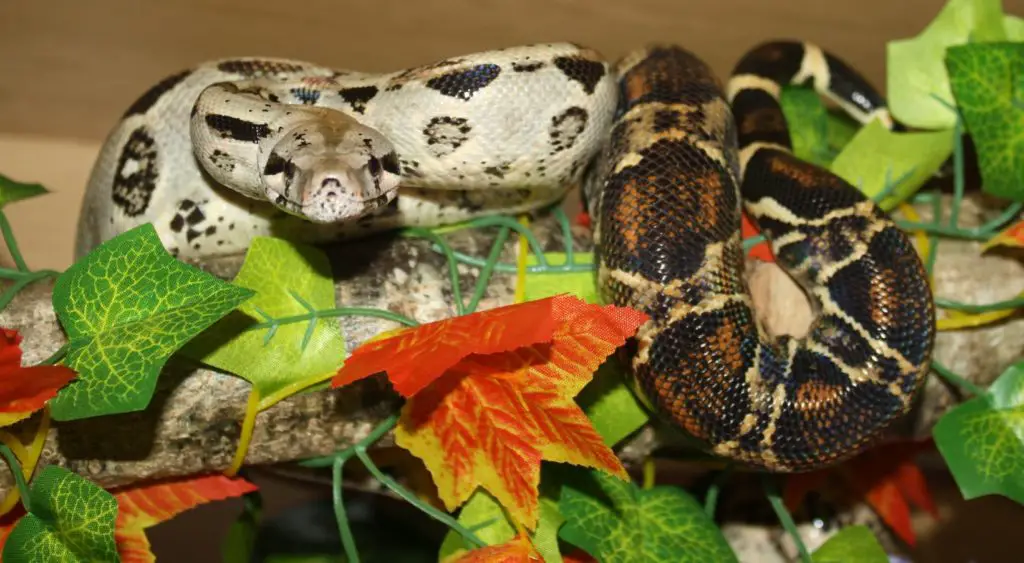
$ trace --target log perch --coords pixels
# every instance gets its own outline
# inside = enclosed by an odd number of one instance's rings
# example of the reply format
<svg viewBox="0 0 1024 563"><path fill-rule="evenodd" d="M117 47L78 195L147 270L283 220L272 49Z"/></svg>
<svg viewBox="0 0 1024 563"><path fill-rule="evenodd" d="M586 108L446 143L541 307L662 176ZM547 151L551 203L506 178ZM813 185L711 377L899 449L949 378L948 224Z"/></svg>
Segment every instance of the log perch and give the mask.
<svg viewBox="0 0 1024 563"><path fill-rule="evenodd" d="M61 465L109 488L157 478L169 478L227 469L235 453L250 385L239 378L211 371L177 355L168 362L151 403L144 411L52 424L38 465ZM427 323L456 315L446 259L425 240L388 235L325 247L335 274L338 305L384 309ZM365 437L371 429L399 407L400 399L379 376L344 388L300 394L282 401L258 415L245 465L262 465L331 454ZM934 288L937 296L978 304L1008 299L1023 291L1024 267L1014 254L991 252L982 256L978 242L943 240L938 253ZM982 328L939 333L934 358L971 381L985 386L1024 353L1024 324L1019 316ZM24 362L27 366L47 358L67 341L51 306L52 281L29 285L0 315L0 325L23 333ZM800 333L811 319L806 296L774 264L752 263L747 272L760 316L772 332ZM892 431L900 438L927 436L938 417L963 397L939 378L932 376L915 410ZM399 327L391 321L367 317L344 317L337 320L349 352L380 332ZM474 256L487 256L498 228L462 230L444 236L455 250ZM495 271L477 308L480 311L514 302L516 274ZM551 215L539 216L530 228L547 252L564 249L560 227ZM961 208L961 226L976 226L999 211L980 196L971 196ZM196 266L230 280L242 265L243 256L210 259ZM619 449L629 463L658 447L659 441L643 433ZM460 264L462 298L471 296L480 269ZM573 226L573 238L577 251L592 250L589 229ZM39 423L39 414L6 430L18 435L29 435ZM511 236L504 246L501 262L514 264L519 238ZM0 472L0 498L14 486L8 471ZM379 444L392 444L389 434ZM927 209L918 210L927 222Z"/></svg>

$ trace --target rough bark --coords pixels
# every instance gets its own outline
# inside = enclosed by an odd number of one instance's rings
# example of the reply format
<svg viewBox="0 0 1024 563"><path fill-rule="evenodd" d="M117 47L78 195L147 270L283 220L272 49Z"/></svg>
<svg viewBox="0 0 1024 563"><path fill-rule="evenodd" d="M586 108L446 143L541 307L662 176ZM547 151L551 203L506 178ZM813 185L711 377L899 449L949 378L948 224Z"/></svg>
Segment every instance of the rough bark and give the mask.
<svg viewBox="0 0 1024 563"><path fill-rule="evenodd" d="M234 377L210 371L177 357L168 364L151 404L142 412L52 424L40 463L62 465L108 488L146 480L227 469L235 451L250 384ZM385 236L327 248L335 272L338 304L385 309L427 322L455 315L446 258L419 239ZM341 389L302 394L280 402L258 416L246 464L268 464L332 453L364 437L373 426L395 410L400 402L381 379L374 379ZM980 254L980 243L945 240L939 248L935 294L978 304L1011 298L1019 292L1024 267L1014 255ZM973 382L987 384L1024 352L1024 326L1019 318L981 329L940 333L934 357ZM40 282L23 291L0 315L0 325L22 331L26 364L45 359L66 341L51 307L51 282ZM748 269L755 299L769 327L776 332L800 332L809 320L809 307L803 294L772 264ZM925 437L938 417L961 397L938 378L931 378L916 409L893 433L900 437ZM374 335L398 325L377 318L347 317L338 321L350 351ZM446 237L457 250L475 256L487 256L497 228L461 231ZM482 310L513 302L515 274L495 272L477 309ZM555 220L544 216L531 227L546 250L562 250L562 236ZM626 461L638 459L659 445L659 437L646 432L621 448ZM962 208L962 225L973 225L994 214L994 208L974 197ZM206 261L198 266L227 279L233 277L243 261L241 256ZM471 296L479 270L460 265L462 297ZM576 249L590 250L589 230L574 226ZM517 241L513 235L505 245L501 261L513 263ZM10 429L24 435L37 425L38 415ZM0 498L13 486L8 471L0 474Z"/></svg>

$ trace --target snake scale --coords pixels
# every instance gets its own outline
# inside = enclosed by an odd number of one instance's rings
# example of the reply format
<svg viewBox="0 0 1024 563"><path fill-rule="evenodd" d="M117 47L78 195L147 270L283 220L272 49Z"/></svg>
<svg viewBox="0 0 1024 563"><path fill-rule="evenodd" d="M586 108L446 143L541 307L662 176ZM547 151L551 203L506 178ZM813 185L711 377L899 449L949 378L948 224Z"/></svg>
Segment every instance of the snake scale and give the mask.
<svg viewBox="0 0 1024 563"><path fill-rule="evenodd" d="M130 105L101 150L83 200L76 256L135 226L152 222L167 250L181 259L244 251L254 235L282 236L305 242L357 239L367 233L413 225L436 226L482 215L531 211L559 201L572 186L580 185L594 225L599 288L605 301L642 310L651 316L624 350L638 395L655 411L703 443L709 452L756 469L784 472L812 470L844 460L865 448L910 407L926 376L934 339L934 306L926 272L911 242L875 204L838 176L795 157L778 97L785 83L809 83L861 122L877 119L893 127L883 99L853 69L815 45L792 40L760 43L740 60L725 88L698 56L675 45L650 45L609 65L593 50L568 43L535 44L466 55L391 73L377 74L335 70L300 61L251 57L211 61L167 77ZM741 209L766 233L777 261L807 292L818 315L805 337L770 336L758 322L743 277Z"/></svg>

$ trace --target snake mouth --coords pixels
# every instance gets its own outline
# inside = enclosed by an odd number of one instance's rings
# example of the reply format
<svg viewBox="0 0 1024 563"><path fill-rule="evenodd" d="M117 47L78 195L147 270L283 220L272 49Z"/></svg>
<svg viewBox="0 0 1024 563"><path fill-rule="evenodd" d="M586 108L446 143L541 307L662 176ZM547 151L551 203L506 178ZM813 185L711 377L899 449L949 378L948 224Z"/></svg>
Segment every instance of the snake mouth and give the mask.
<svg viewBox="0 0 1024 563"><path fill-rule="evenodd" d="M267 194L275 206L297 216L318 222L324 222L316 219L317 204L305 205L287 197L272 189L267 189ZM392 193L354 201L352 207L360 210L355 215L342 218L342 220L355 219L387 205L394 197L393 191Z"/></svg>

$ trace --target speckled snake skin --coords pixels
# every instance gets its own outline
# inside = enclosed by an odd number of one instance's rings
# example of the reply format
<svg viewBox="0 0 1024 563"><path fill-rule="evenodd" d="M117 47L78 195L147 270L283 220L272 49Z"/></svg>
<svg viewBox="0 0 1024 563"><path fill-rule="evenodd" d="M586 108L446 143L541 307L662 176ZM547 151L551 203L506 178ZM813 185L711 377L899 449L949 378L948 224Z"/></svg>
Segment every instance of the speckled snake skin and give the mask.
<svg viewBox="0 0 1024 563"><path fill-rule="evenodd" d="M599 284L606 301L641 309L653 318L638 331L630 363L638 389L654 409L706 444L709 451L747 466L781 472L811 470L841 461L860 451L909 408L926 375L934 337L934 308L924 267L910 241L876 205L839 177L791 155L789 134L777 99L783 83L811 81L819 92L834 99L863 121L877 116L890 121L879 96L848 67L813 45L775 41L753 49L738 63L724 92L707 66L687 50L657 45L627 57L618 65L621 97L609 144L599 157L587 187L590 212L595 219L595 242L600 249ZM769 238L777 260L804 288L816 306L817 317L806 338L770 337L758 323L742 277L744 256L740 236L742 207Z"/></svg>
<svg viewBox="0 0 1024 563"><path fill-rule="evenodd" d="M908 239L873 203L835 175L794 157L778 97L783 84L808 81L862 122L876 118L893 125L882 99L851 68L811 44L773 41L756 47L741 60L724 90L701 59L676 46L654 46L629 54L612 69L593 51L568 43L532 45L472 54L384 75L334 70L299 61L249 58L213 61L166 78L132 104L103 146L88 186L79 225L77 256L136 225L152 223L168 251L184 258L243 252L255 235L282 236L307 242L329 241L410 225L435 226L481 215L529 211L558 201L574 184L581 184L595 227L599 285L607 301L640 309L652 315L627 350L637 391L658 412L706 444L708 451L752 467L774 471L806 471L841 461L863 449L910 406L925 377L934 338L934 308L924 267ZM771 337L758 324L742 277L741 208L745 210L769 238L778 262L804 286L820 314L805 338Z"/></svg>
<svg viewBox="0 0 1024 563"><path fill-rule="evenodd" d="M616 101L615 80L596 52L569 43L528 45L456 57L393 73L371 74L326 68L302 61L250 57L207 62L165 78L129 107L103 145L86 190L77 237L76 256L81 256L100 243L138 225L152 222L165 247L176 256L187 258L244 252L253 236L282 236L311 242L353 237L403 226L432 226L497 212L520 213L559 201L579 178L609 128Z"/></svg>

